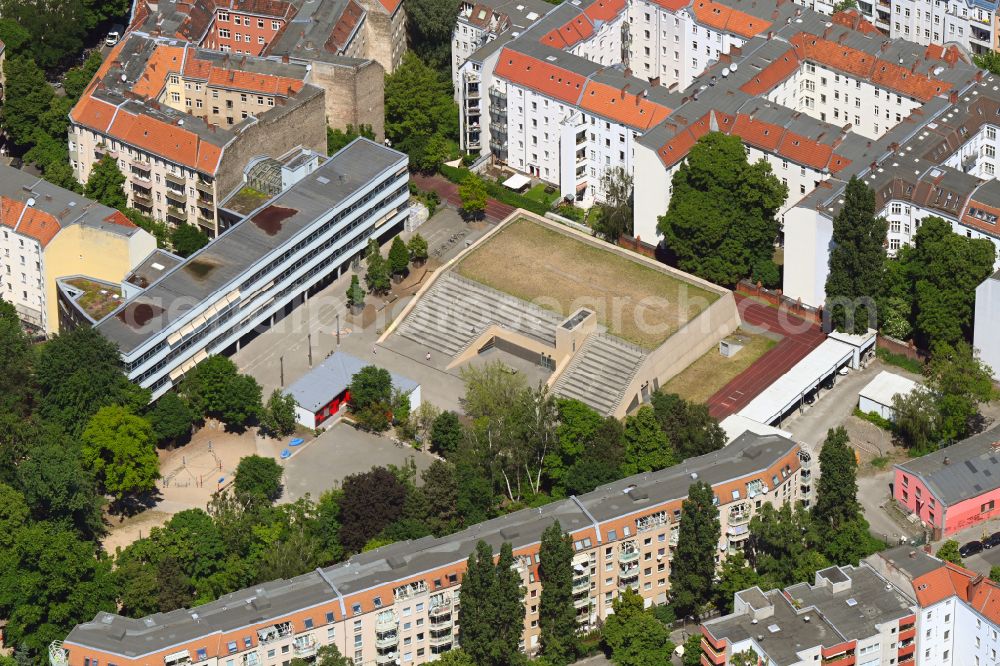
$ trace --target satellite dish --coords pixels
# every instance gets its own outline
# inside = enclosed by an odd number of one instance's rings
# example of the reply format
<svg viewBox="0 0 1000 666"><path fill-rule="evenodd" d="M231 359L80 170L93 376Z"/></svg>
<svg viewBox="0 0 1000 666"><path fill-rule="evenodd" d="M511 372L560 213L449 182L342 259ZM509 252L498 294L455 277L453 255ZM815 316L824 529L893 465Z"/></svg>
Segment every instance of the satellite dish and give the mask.
<svg viewBox="0 0 1000 666"><path fill-rule="evenodd" d="M722 70L721 75L724 77L728 77L730 73L730 69L727 67Z"/></svg>

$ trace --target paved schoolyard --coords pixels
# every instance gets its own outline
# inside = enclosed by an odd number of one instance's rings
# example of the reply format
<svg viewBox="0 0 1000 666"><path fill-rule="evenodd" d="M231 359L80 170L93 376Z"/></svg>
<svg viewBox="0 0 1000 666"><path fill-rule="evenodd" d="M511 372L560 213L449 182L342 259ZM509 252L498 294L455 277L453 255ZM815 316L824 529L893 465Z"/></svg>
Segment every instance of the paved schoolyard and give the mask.
<svg viewBox="0 0 1000 666"><path fill-rule="evenodd" d="M360 431L342 422L333 426L318 438L294 453L292 457L285 461L284 490L280 503L293 502L309 493L314 501L326 490L339 487L343 479L349 475L367 471L374 466L403 465L409 457L413 458L419 471L428 467L436 458L428 454L419 452L407 446L401 447L394 444L391 439Z"/></svg>

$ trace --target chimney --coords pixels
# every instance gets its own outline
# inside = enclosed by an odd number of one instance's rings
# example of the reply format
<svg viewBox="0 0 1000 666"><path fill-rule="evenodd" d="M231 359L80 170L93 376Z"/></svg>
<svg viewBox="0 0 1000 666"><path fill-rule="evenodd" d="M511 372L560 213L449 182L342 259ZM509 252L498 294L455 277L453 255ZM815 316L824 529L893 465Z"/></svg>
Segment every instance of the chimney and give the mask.
<svg viewBox="0 0 1000 666"><path fill-rule="evenodd" d="M650 84L653 86L659 86L661 82L660 78L661 77L657 76L651 79L650 80Z"/></svg>
<svg viewBox="0 0 1000 666"><path fill-rule="evenodd" d="M943 460L943 465L947 466L950 465L950 458L947 456L945 456Z"/></svg>
<svg viewBox="0 0 1000 666"><path fill-rule="evenodd" d="M281 56L281 62L286 64L289 63L289 56L286 54Z"/></svg>
<svg viewBox="0 0 1000 666"><path fill-rule="evenodd" d="M958 100L958 93L954 91L952 91L949 96L949 102L952 104L956 104Z"/></svg>
<svg viewBox="0 0 1000 666"><path fill-rule="evenodd" d="M916 555L917 555L916 551L912 550L910 552L909 550L908 557L911 559L916 559Z"/></svg>
<svg viewBox="0 0 1000 666"><path fill-rule="evenodd" d="M917 66L917 60L915 59L912 64L911 67L911 73L915 73Z"/></svg>
<svg viewBox="0 0 1000 666"><path fill-rule="evenodd" d="M632 76L632 72L631 68L627 67L626 67L624 71L624 75L627 77L631 77Z"/></svg>

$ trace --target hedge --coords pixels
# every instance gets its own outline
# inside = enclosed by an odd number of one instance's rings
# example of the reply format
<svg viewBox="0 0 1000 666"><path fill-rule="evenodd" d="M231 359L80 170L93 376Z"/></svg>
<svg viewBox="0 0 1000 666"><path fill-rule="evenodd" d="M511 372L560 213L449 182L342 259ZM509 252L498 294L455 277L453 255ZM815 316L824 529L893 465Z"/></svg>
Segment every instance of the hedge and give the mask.
<svg viewBox="0 0 1000 666"><path fill-rule="evenodd" d="M544 216L550 209L539 202L512 191L500 184L490 180L484 179L486 190L490 197L500 202ZM465 168L440 165L440 172L445 178L456 184L462 184L471 172Z"/></svg>

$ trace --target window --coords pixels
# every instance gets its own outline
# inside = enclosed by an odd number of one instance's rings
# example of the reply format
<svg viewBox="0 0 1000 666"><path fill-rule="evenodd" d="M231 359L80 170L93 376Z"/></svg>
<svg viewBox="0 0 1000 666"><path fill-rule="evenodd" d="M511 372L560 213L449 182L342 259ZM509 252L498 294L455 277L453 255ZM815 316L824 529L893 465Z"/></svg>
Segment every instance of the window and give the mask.
<svg viewBox="0 0 1000 666"><path fill-rule="evenodd" d="M228 22L229 20L229 16L228 12L219 12L218 17L218 21L221 22Z"/></svg>
<svg viewBox="0 0 1000 666"><path fill-rule="evenodd" d="M361 603L354 603L352 606L352 614L356 615L361 612ZM360 621L356 621L356 628L359 628Z"/></svg>
<svg viewBox="0 0 1000 666"><path fill-rule="evenodd" d="M234 16L233 19L233 23L236 25L242 25L242 18L239 16Z"/></svg>
<svg viewBox="0 0 1000 666"><path fill-rule="evenodd" d="M981 505L980 511L983 513L988 512L993 510L996 502L992 500L988 502Z"/></svg>
<svg viewBox="0 0 1000 666"><path fill-rule="evenodd" d="M230 36L230 32L228 29L224 29L220 28L219 31L219 37L224 39L228 39Z"/></svg>
<svg viewBox="0 0 1000 666"><path fill-rule="evenodd" d="M280 29L280 25L278 21L272 21L271 23L271 27L272 31L276 31Z"/></svg>
<svg viewBox="0 0 1000 666"><path fill-rule="evenodd" d="M304 621L304 625L305 629L312 629L313 627L313 619L311 618L306 618Z"/></svg>
<svg viewBox="0 0 1000 666"><path fill-rule="evenodd" d="M262 19L257 19L257 27L261 29L265 28L264 27L264 20Z"/></svg>
<svg viewBox="0 0 1000 666"><path fill-rule="evenodd" d="M232 641L228 642L227 647L229 654L232 654L238 651L238 646L236 642L235 641Z"/></svg>
<svg viewBox="0 0 1000 666"><path fill-rule="evenodd" d="M197 651L197 660L202 661L207 659L207 648L198 648ZM92 666L97 666L97 662L95 659L92 663Z"/></svg>

